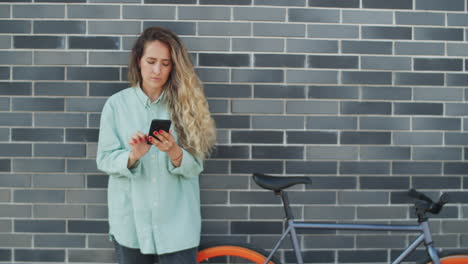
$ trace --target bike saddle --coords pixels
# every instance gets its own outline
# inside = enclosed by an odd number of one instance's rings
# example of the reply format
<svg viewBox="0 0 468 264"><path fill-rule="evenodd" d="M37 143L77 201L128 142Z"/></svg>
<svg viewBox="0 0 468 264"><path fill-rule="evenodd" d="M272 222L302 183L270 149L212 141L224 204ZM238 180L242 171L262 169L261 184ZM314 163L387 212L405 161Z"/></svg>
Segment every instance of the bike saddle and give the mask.
<svg viewBox="0 0 468 264"><path fill-rule="evenodd" d="M282 191L281 190L292 186L298 184L310 184L311 182L310 178L308 177L294 177L276 176L272 176L258 173L254 173L253 176L254 181L261 187L265 189L272 190L276 192Z"/></svg>

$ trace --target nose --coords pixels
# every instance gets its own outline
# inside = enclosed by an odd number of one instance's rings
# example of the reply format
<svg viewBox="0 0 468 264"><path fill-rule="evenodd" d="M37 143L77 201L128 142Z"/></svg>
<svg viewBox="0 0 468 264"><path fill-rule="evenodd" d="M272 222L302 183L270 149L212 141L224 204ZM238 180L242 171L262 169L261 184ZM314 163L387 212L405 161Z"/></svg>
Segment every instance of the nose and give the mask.
<svg viewBox="0 0 468 264"><path fill-rule="evenodd" d="M161 70L161 65L159 63L155 63L153 66L153 72L156 74L160 74Z"/></svg>

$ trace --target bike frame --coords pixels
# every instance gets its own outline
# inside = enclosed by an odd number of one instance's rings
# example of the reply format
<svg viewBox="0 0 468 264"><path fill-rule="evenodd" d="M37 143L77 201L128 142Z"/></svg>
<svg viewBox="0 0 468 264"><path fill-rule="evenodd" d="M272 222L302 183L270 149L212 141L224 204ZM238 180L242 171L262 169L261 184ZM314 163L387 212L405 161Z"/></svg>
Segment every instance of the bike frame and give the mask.
<svg viewBox="0 0 468 264"><path fill-rule="evenodd" d="M346 224L324 223L315 223L297 222L292 219L287 219L287 227L281 237L264 263L267 264L278 249L280 245L287 235L289 234L291 238L294 252L295 252L296 258L298 264L303 264L303 261L296 231L296 229L307 229L330 230L346 230L369 231L390 231L413 232L419 232L420 234L398 257L392 264L399 264L421 244L424 243L427 251L434 264L440 264L440 260L437 252L433 246L433 242L431 233L428 222L424 221L416 225L389 225L367 224Z"/></svg>

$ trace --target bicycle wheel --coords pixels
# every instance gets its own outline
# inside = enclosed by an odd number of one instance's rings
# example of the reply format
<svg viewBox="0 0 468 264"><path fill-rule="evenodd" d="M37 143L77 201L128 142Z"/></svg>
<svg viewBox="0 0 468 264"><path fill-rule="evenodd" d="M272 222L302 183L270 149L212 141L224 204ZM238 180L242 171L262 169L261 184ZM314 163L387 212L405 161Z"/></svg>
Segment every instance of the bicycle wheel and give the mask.
<svg viewBox="0 0 468 264"><path fill-rule="evenodd" d="M468 264L468 252L461 252L459 253L455 253L441 254L440 257L441 264ZM432 264L432 261L428 261L427 264Z"/></svg>
<svg viewBox="0 0 468 264"><path fill-rule="evenodd" d="M258 264L263 264L269 255L264 251L260 249L255 248L250 245L241 243L221 242L216 242L200 246L197 257L197 263L205 263L228 264L237 264L242 263L249 264L253 263ZM273 257L271 261L268 262L268 264L279 264L279 261Z"/></svg>

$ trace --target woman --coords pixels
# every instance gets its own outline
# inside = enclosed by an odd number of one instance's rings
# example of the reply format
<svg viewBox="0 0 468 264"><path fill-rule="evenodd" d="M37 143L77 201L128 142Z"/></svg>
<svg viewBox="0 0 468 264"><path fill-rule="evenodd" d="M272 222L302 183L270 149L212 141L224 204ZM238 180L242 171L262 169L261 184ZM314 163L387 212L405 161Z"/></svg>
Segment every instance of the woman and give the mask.
<svg viewBox="0 0 468 264"><path fill-rule="evenodd" d="M129 67L129 76L132 86L115 94L108 99L102 111L97 156L97 167L109 175L108 197L110 233L115 245L118 264L138 264L153 263L158 256L160 263L196 263L196 251L200 238L201 219L198 176L203 169L202 159L208 156L215 142L215 129L200 82L192 66L188 52L179 38L167 28L153 27L145 30L140 36L133 47ZM152 119L172 119L172 129L167 133L161 130L153 135L144 134L148 131Z"/></svg>

